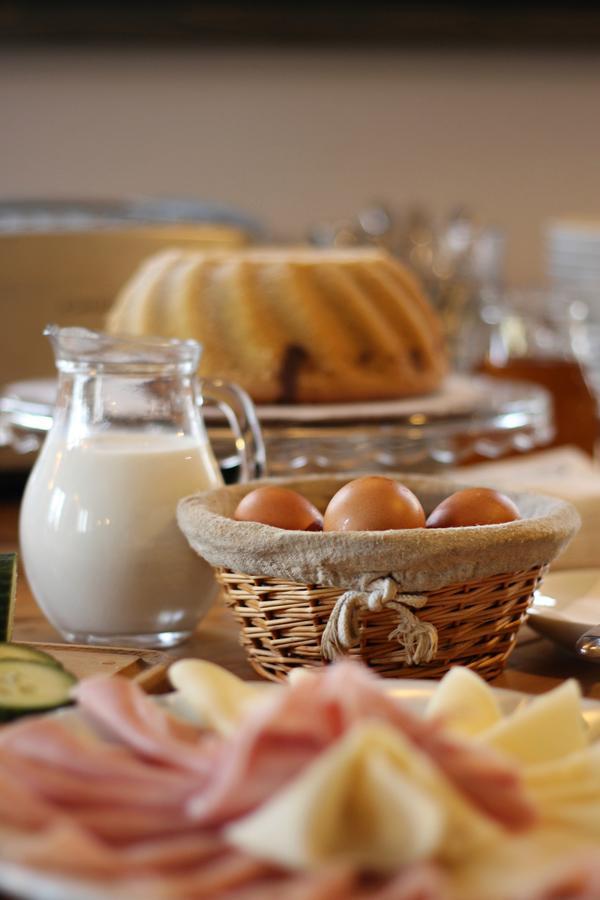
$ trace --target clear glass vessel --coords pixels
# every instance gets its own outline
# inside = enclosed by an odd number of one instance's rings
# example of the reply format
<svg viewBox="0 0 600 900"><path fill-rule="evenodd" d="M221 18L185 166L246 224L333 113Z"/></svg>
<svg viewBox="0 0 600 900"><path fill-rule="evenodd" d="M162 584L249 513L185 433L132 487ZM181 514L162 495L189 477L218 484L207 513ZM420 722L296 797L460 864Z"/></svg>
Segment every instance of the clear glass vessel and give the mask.
<svg viewBox="0 0 600 900"><path fill-rule="evenodd" d="M170 647L188 638L215 598L216 586L209 566L189 547L176 522L177 501L184 496L222 484L220 472L210 447L201 414L202 401L208 397L224 409L236 435L236 445L242 457L241 479L261 474L264 458L261 436L251 402L241 390L217 380L195 379L201 348L195 341L117 338L83 329L49 326L46 330L54 349L59 377L58 393L53 422L27 484L21 509L20 538L24 566L35 598L51 622L70 642L120 646Z"/></svg>

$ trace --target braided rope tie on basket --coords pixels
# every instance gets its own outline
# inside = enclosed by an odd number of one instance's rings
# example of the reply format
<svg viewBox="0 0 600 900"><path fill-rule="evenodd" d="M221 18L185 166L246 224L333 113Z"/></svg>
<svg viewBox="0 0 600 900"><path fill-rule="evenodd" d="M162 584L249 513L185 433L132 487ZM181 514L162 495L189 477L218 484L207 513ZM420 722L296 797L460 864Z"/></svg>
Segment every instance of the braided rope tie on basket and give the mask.
<svg viewBox="0 0 600 900"><path fill-rule="evenodd" d="M409 608L420 609L424 607L427 601L427 594L399 594L396 582L391 578L380 578L373 582L370 591L360 591L348 590L338 598L322 635L321 648L323 657L329 660L333 660L358 642L360 614L362 610L370 612L378 612L386 608L394 608L400 620L388 636L388 640L396 639L403 647L407 665L416 665L428 662L436 655L438 644L438 633L434 625L420 620Z"/></svg>

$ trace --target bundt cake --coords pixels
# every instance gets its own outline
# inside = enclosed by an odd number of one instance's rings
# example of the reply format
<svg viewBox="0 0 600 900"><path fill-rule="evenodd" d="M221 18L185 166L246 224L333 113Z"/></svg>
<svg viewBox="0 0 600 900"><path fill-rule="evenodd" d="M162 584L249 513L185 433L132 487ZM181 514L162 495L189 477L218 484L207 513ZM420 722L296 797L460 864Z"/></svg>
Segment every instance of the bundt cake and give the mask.
<svg viewBox="0 0 600 900"><path fill-rule="evenodd" d="M431 392L439 385L446 368L441 326L412 275L394 257L375 249L318 250L309 248L266 248L199 252L169 250L149 258L122 289L110 313L106 327L113 333L144 334L197 339L203 346L200 372L238 383L259 403L343 402L403 397Z"/></svg>

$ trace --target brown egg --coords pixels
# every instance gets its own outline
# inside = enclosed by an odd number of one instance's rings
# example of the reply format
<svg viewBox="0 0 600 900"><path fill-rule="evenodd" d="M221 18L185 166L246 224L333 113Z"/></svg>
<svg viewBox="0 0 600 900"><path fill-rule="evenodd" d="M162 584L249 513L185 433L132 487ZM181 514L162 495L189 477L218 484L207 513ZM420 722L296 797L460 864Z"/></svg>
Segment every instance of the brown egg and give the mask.
<svg viewBox="0 0 600 900"><path fill-rule="evenodd" d="M409 489L392 479L382 476L363 476L352 481L340 488L330 501L324 515L324 531L336 531L387 530L425 527L425 515L419 500Z"/></svg>
<svg viewBox="0 0 600 900"><path fill-rule="evenodd" d="M518 509L512 500L505 495L495 490L483 488L468 488L454 493L443 501L432 511L427 520L427 528L440 528L498 524L510 522L520 518Z"/></svg>
<svg viewBox="0 0 600 900"><path fill-rule="evenodd" d="M241 521L248 521L257 522L289 530L321 531L323 527L323 517L317 508L304 497L295 491L274 485L264 485L248 493L239 503L234 513L234 518Z"/></svg>

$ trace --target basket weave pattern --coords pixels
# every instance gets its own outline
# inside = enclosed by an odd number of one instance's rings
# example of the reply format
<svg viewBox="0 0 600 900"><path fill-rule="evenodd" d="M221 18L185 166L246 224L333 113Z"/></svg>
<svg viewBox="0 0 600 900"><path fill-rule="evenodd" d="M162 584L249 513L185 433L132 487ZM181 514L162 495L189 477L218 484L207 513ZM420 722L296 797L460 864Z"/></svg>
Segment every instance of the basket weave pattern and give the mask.
<svg viewBox="0 0 600 900"><path fill-rule="evenodd" d="M348 651L348 657L360 659L384 677L440 678L452 665L468 666L489 681L500 674L516 640L516 635L531 597L541 580L544 567L535 567L525 571L493 576L463 584L454 584L428 593L427 604L417 615L437 628L439 640L437 654L429 663L416 666L406 665L401 644L388 638L397 623L393 609L360 613L359 644ZM222 568L215 571L227 601L241 627L241 642L253 667L261 675L273 681L283 680L292 669L302 666L319 666L325 663L321 653L321 637L332 610L343 589L282 581L275 578L238 574Z"/></svg>

